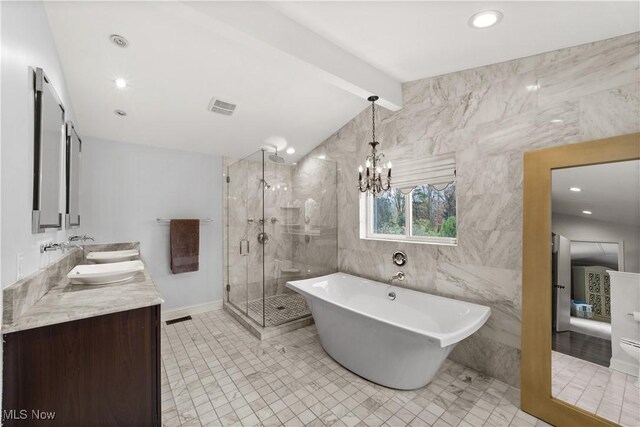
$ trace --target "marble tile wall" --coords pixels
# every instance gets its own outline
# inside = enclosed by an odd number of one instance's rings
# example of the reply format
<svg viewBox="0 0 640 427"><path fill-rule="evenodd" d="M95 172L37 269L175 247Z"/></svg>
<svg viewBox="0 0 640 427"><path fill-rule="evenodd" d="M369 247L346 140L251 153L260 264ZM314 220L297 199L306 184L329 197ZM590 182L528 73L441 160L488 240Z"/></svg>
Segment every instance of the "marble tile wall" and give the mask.
<svg viewBox="0 0 640 427"><path fill-rule="evenodd" d="M225 197L226 227L225 239L228 239L228 252L225 256L225 284L230 283L230 299L239 308L245 308L247 300L262 298L263 275L266 297L285 292L287 280L326 274L337 271L337 178L335 162L308 157L296 165L273 163L266 156L263 170L262 153L258 153L236 162L226 159L227 173L230 177ZM264 230L269 239L263 249L257 240L257 234ZM242 256L239 249L240 240L248 239L250 250ZM263 174L270 187L265 189L260 181ZM259 223L260 218L265 218L264 226Z"/></svg>
<svg viewBox="0 0 640 427"><path fill-rule="evenodd" d="M267 234L269 239L264 247L264 264L265 296L271 296L285 291L284 282L280 280L281 270L290 264L293 257L293 248L290 243L289 236L285 233L285 229L282 225L285 220L282 207L289 206L293 203L292 181L294 167L291 165L274 163L267 158L264 167L265 179L271 186L264 192L264 211L265 219L264 230Z"/></svg>
<svg viewBox="0 0 640 427"><path fill-rule="evenodd" d="M39 300L59 281L76 265L81 263L83 259L83 252L78 249L72 249L51 264L23 278L17 282L3 290L3 316L2 323L5 325L10 325Z"/></svg>
<svg viewBox="0 0 640 427"><path fill-rule="evenodd" d="M288 236L293 250L293 266L301 271L296 278L315 277L336 272L338 268L337 232L338 222L337 193L337 162L310 157L306 157L299 161L293 170L292 178L293 190L293 205L300 209L300 218L297 225L290 228Z"/></svg>
<svg viewBox="0 0 640 427"><path fill-rule="evenodd" d="M391 253L397 249L406 251L410 261L404 270L408 277L402 286L488 305L492 310L492 317L477 334L459 344L451 355L452 359L513 385L519 384L521 293L523 152L640 131L640 32L629 35L446 75L405 83L403 87L404 108L396 113L380 109L378 128L381 149L390 160L400 156L425 156L455 152L457 165L458 217L458 245L454 247L373 241L359 239L359 194L355 185L357 167L364 159L370 134L370 110L366 109L311 152L309 158L323 154L338 164L338 267L342 271L378 280L387 280L396 270L391 261Z"/></svg>
<svg viewBox="0 0 640 427"><path fill-rule="evenodd" d="M116 243L83 245L83 250L74 248L66 252L58 259L49 265L25 277L3 290L3 317L2 322L5 326L12 325L15 321L54 287L75 265L87 263L86 254L93 251L108 251L132 249L140 249L139 241L130 243Z"/></svg>

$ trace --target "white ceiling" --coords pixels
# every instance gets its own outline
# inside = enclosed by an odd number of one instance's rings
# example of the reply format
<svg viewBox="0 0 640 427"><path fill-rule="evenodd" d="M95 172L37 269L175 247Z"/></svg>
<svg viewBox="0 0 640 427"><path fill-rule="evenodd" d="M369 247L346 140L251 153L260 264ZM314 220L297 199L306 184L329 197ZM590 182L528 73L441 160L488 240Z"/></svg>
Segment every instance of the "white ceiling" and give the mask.
<svg viewBox="0 0 640 427"><path fill-rule="evenodd" d="M623 224L640 226L640 160L621 162L554 170L552 174L552 209L554 213L558 213ZM570 192L569 187L578 187L584 191L578 192ZM592 211L591 215L582 214L583 210Z"/></svg>
<svg viewBox="0 0 640 427"><path fill-rule="evenodd" d="M46 2L47 10L81 135L238 157L244 157L273 139L296 148L296 154L287 158L293 161L312 149L367 106L366 95L373 93L381 95L381 105L394 110L401 108L401 82L512 59L564 47L640 31L638 2L289 2L275 3L247 2L146 2ZM505 14L502 22L494 28L479 30L468 28L467 21L472 14L483 9L499 9ZM213 95L238 105L235 115L229 117L209 113L206 108ZM125 49L117 48L107 40L113 32L127 37L131 46ZM112 81L120 76L130 81L130 87L118 91ZM123 118L112 114L116 108L129 113Z"/></svg>
<svg viewBox="0 0 640 427"><path fill-rule="evenodd" d="M237 158L245 156L262 147L268 138L282 137L301 154L313 148L364 108L367 102L318 78L286 57L274 58L219 36L200 22L195 22L181 14L180 4L153 2L85 2L63 3L47 2L47 9L81 135L224 155ZM208 103L213 96L238 105L233 116L218 115L207 110ZM129 40L130 46L124 49L114 46L109 40L109 34L121 34ZM117 89L112 81L119 77L127 79L131 85L124 90ZM127 117L118 117L113 112L116 108L128 112Z"/></svg>
<svg viewBox="0 0 640 427"><path fill-rule="evenodd" d="M519 1L497 2L493 1L341 2L278 2L273 5L287 15L395 78L404 82L505 61L639 31L640 3L635 1L625 2L603 1L598 2L568 1ZM504 16L503 21L494 27L480 30L471 28L467 21L475 12L493 9L501 11Z"/></svg>

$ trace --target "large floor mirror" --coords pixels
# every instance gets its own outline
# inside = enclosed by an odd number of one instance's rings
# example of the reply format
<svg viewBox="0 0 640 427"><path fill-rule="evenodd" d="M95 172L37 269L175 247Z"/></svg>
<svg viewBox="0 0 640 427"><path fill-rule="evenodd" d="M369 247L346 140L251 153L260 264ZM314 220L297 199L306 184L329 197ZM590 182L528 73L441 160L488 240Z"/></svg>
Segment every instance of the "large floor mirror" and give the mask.
<svg viewBox="0 0 640 427"><path fill-rule="evenodd" d="M556 426L622 425L640 427L640 390L638 382L640 366L640 133L525 153L522 352L522 409Z"/></svg>

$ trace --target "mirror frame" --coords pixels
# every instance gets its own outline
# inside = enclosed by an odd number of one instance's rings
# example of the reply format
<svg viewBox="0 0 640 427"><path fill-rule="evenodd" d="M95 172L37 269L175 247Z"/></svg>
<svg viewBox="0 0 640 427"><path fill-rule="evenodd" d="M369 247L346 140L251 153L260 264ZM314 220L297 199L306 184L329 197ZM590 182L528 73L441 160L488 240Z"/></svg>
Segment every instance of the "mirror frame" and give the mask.
<svg viewBox="0 0 640 427"><path fill-rule="evenodd" d="M45 89L45 85L49 85L53 96L62 111L60 135L60 144L62 144L64 132L62 127L65 123L65 108L53 87L50 81L41 68L36 68L33 73L34 83L34 164L33 187L32 234L44 233L48 229L53 229L62 230L62 216L60 203L58 201L58 222L55 224L41 224L40 206L42 198L41 171L42 173L42 153L43 131L42 127L43 111L43 93Z"/></svg>
<svg viewBox="0 0 640 427"><path fill-rule="evenodd" d="M616 426L617 424L558 399L552 397L551 358L552 306L551 225L551 179L553 170L558 169L640 159L640 132L588 142L567 145L524 153L523 254L521 356L521 409L555 426ZM539 279L546 276L548 280Z"/></svg>
<svg viewBox="0 0 640 427"><path fill-rule="evenodd" d="M65 214L65 229L78 228L81 222L81 217L79 211L77 214L77 222L72 222L70 209L71 203L71 183L74 178L80 179L80 173L82 153L82 141L77 132L72 121L68 121L66 124L66 153L65 170L66 190L65 205L66 203ZM71 158L73 154L74 144L74 138L77 140L79 157L78 164L78 170L72 170L72 166ZM79 194L74 196L77 197L79 202Z"/></svg>

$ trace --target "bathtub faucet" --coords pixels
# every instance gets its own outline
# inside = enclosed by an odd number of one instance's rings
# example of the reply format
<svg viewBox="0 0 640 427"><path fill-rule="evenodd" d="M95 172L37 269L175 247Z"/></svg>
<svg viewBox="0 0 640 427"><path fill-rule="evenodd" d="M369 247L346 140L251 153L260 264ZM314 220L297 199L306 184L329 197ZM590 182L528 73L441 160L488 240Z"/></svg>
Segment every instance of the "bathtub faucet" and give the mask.
<svg viewBox="0 0 640 427"><path fill-rule="evenodd" d="M403 281L405 280L405 275L402 271L398 272L389 279L389 284L392 284L394 280Z"/></svg>

